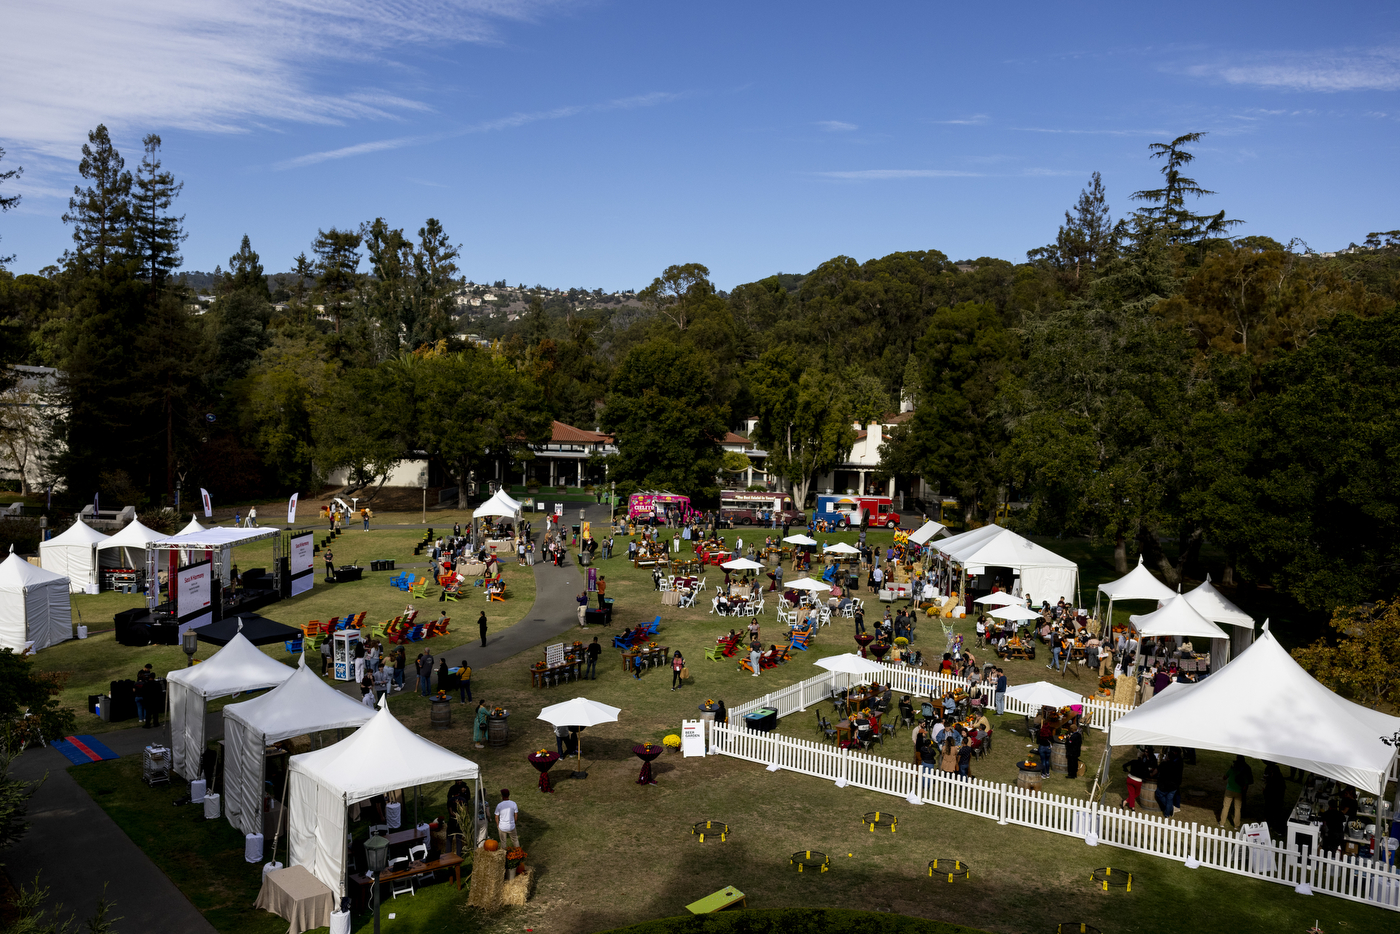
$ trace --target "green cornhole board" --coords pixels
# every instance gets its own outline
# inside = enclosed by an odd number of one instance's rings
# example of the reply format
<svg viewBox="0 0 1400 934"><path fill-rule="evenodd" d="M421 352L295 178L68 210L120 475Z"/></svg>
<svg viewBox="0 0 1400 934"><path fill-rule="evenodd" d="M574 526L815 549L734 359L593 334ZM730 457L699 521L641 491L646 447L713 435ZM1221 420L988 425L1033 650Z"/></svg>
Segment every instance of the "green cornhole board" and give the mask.
<svg viewBox="0 0 1400 934"><path fill-rule="evenodd" d="M694 914L706 914L720 911L733 906L745 907L745 894L731 886L729 886L686 906L689 911Z"/></svg>

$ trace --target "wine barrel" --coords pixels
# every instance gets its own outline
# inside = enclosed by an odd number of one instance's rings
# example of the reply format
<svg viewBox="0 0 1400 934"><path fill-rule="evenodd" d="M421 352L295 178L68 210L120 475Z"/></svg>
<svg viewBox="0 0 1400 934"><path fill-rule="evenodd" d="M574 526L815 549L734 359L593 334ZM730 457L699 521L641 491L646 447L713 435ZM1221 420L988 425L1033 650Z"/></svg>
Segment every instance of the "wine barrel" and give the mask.
<svg viewBox="0 0 1400 934"><path fill-rule="evenodd" d="M1051 767L1052 771L1064 774L1068 774L1068 766L1066 749L1066 745L1061 742L1053 742L1051 748Z"/></svg>
<svg viewBox="0 0 1400 934"><path fill-rule="evenodd" d="M1042 790L1042 779L1040 773L1037 771L1020 770L1017 776L1016 787L1023 789L1039 791Z"/></svg>
<svg viewBox="0 0 1400 934"><path fill-rule="evenodd" d="M1155 794L1157 790L1157 783L1153 780L1145 780L1143 784L1142 790L1139 796L1137 804L1137 808L1141 810L1160 813L1160 809L1155 798Z"/></svg>
<svg viewBox="0 0 1400 934"><path fill-rule="evenodd" d="M431 705L430 718L431 727L436 730L445 730L451 726L451 700L434 700Z"/></svg>
<svg viewBox="0 0 1400 934"><path fill-rule="evenodd" d="M494 747L501 747L506 745L508 740L508 714L498 716L488 714L487 721L488 744Z"/></svg>

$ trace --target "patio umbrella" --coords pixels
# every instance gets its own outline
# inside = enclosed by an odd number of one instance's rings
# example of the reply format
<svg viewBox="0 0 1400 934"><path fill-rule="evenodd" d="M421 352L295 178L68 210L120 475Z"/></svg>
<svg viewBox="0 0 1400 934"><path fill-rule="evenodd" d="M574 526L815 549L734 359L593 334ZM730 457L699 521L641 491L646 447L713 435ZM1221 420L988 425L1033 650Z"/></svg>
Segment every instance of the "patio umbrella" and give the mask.
<svg viewBox="0 0 1400 934"><path fill-rule="evenodd" d="M975 599L973 602L978 604L998 606L1015 604L1024 606L1026 602L1025 598L1015 596L1005 591L998 591Z"/></svg>
<svg viewBox="0 0 1400 934"><path fill-rule="evenodd" d="M1017 699L1033 708L1048 706L1056 708L1084 704L1085 698L1081 694L1044 681L1012 686L1006 692L1007 696Z"/></svg>
<svg viewBox="0 0 1400 934"><path fill-rule="evenodd" d="M844 542L839 542L835 544L825 547L824 553L833 553L847 555L852 555L859 554L859 550L852 546Z"/></svg>
<svg viewBox="0 0 1400 934"><path fill-rule="evenodd" d="M783 539L784 542L796 545L807 546L814 546L818 544L817 541L803 534L796 534Z"/></svg>
<svg viewBox="0 0 1400 934"><path fill-rule="evenodd" d="M555 726L579 727L584 728L608 722L617 722L621 709L584 698L575 699L543 708L537 718ZM575 776L581 775L581 737L577 744Z"/></svg>
<svg viewBox="0 0 1400 934"><path fill-rule="evenodd" d="M760 563L747 558L738 558L720 565L726 570L734 571L755 570L762 570L765 566Z"/></svg>
<svg viewBox="0 0 1400 934"><path fill-rule="evenodd" d="M996 618L1011 620L1029 620L1041 618L1039 613L1022 606L1013 604L992 610L989 615Z"/></svg>
<svg viewBox="0 0 1400 934"><path fill-rule="evenodd" d="M871 659L862 657L853 653L845 653L819 659L815 662L815 666L837 673L843 673L853 675L866 675L883 673L884 669L881 664Z"/></svg>
<svg viewBox="0 0 1400 934"><path fill-rule="evenodd" d="M804 577L785 584L785 587L798 590L819 591L830 590L831 586L825 582L813 579L809 577Z"/></svg>

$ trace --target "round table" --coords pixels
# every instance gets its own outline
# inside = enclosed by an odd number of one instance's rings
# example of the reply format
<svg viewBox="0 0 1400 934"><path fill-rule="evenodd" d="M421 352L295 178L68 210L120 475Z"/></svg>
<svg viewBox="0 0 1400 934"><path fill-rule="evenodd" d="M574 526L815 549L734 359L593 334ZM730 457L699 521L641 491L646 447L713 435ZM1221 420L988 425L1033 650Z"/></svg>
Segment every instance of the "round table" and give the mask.
<svg viewBox="0 0 1400 934"><path fill-rule="evenodd" d="M862 657L866 657L866 647L876 638L871 634L862 632L856 634L854 637L860 649L860 653Z"/></svg>
<svg viewBox="0 0 1400 934"><path fill-rule="evenodd" d="M560 759L558 753L546 750L541 750L528 755L527 759L530 763L539 773L539 789L545 793L552 793L553 789L548 774L550 770Z"/></svg>
<svg viewBox="0 0 1400 934"><path fill-rule="evenodd" d="M875 642L868 647L869 653L874 656L877 661L883 661L884 656L890 651L891 646L885 642Z"/></svg>
<svg viewBox="0 0 1400 934"><path fill-rule="evenodd" d="M658 744L645 743L636 745L632 748L633 753L641 759L643 764L636 784L656 784L652 770L651 762L655 759L664 751L664 747Z"/></svg>

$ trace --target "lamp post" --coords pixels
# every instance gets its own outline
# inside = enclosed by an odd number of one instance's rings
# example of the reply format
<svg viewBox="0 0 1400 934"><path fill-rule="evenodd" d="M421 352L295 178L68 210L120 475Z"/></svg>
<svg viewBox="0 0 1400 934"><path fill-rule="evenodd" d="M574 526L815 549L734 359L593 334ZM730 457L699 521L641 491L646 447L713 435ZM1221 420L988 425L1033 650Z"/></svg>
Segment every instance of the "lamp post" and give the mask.
<svg viewBox="0 0 1400 934"><path fill-rule="evenodd" d="M372 892L374 923L374 934L380 934L380 908L379 875L387 865L389 844L387 838L373 833L364 845L368 870L372 880Z"/></svg>
<svg viewBox="0 0 1400 934"><path fill-rule="evenodd" d="M192 667L193 661L193 657L197 650L198 644L198 636L194 629L192 628L185 630L182 634L182 648L187 656L187 667Z"/></svg>
<svg viewBox="0 0 1400 934"><path fill-rule="evenodd" d="M428 485L428 470L425 468L420 471L419 480L422 491L422 523L426 525L426 492Z"/></svg>

